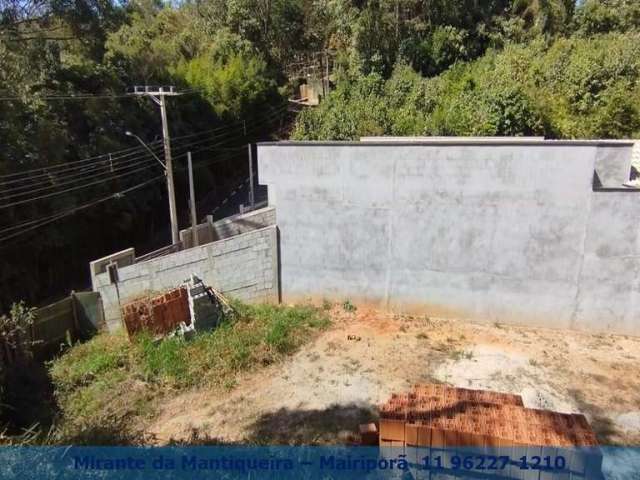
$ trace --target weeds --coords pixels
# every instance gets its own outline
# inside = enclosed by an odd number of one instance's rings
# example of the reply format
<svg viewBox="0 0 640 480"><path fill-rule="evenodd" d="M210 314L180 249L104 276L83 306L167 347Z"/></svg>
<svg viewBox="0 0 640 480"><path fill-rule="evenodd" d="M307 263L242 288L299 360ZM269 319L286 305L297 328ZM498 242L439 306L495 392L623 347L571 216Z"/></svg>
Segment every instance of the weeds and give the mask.
<svg viewBox="0 0 640 480"><path fill-rule="evenodd" d="M100 334L90 341L72 348L64 355L50 364L50 371L56 390L56 395L62 414L56 433L56 441L83 443L127 443L137 434L128 425L134 424L131 419L151 416L164 392L202 386L230 389L235 387L237 374L248 369L271 364L293 352L312 337L313 332L326 328L331 323L324 312L309 305L292 307L266 305L252 306L234 303L238 315L226 320L213 331L198 333L190 342L179 336L156 341L149 334L141 334L130 342L124 334Z"/></svg>
<svg viewBox="0 0 640 480"><path fill-rule="evenodd" d="M357 308L349 299L347 299L343 302L342 306L344 311L350 313L356 312Z"/></svg>
<svg viewBox="0 0 640 480"><path fill-rule="evenodd" d="M450 352L450 357L455 361L459 361L464 359L469 360L473 359L474 354L471 350L467 351L463 350L454 350Z"/></svg>

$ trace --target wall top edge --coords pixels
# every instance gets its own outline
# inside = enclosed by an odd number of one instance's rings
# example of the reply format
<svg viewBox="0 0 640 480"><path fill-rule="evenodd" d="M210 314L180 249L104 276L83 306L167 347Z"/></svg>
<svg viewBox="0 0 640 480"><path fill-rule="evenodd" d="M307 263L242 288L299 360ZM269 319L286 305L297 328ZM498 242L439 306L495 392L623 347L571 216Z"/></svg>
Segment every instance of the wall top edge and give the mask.
<svg viewBox="0 0 640 480"><path fill-rule="evenodd" d="M546 147L569 146L610 147L633 147L635 141L629 140L558 140L518 139L509 138L505 139L489 139L485 140L473 139L465 139L461 137L453 137L449 139L423 140L400 140L382 141L378 140L356 141L293 141L261 142L257 143L257 147L274 147L327 146L352 147L369 147L373 146L390 147L404 146L408 147L427 146L527 146Z"/></svg>

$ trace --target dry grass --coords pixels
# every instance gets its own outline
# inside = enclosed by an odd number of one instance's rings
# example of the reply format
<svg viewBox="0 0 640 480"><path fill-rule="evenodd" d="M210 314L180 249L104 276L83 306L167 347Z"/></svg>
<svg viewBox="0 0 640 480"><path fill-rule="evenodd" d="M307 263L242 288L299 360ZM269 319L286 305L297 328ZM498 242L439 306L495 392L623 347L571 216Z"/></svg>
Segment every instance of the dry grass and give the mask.
<svg viewBox="0 0 640 480"><path fill-rule="evenodd" d="M226 321L213 331L197 335L192 340L176 337L155 341L149 335L140 335L132 343L122 334L102 334L88 342L77 346L52 363L50 371L56 390L56 395L62 412L54 436L55 442L66 442L100 444L127 443L138 440L141 432L138 427L153 416L158 406L170 394L201 387L231 390L237 384L236 376L241 372L274 364L297 350L299 346L312 338L313 333L328 326L328 317L312 306L283 307L267 305L253 306L237 304L238 317Z"/></svg>

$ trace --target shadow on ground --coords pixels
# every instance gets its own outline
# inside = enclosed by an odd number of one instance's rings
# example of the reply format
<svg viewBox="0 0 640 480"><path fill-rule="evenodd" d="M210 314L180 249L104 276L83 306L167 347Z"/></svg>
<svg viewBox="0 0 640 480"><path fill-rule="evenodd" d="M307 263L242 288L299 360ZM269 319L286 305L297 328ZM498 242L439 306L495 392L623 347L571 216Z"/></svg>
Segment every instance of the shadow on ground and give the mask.
<svg viewBox="0 0 640 480"><path fill-rule="evenodd" d="M330 445L349 444L355 442L359 424L377 421L378 417L375 412L375 408L367 404L350 404L346 405L333 405L326 409L308 410L282 408L274 412L266 413L258 417L256 421L248 427L248 434L242 441L232 442L211 436L207 433L194 428L186 438L176 439L170 439L165 445L170 446L240 445L256 445L260 446L275 445ZM147 437L140 442L144 444L155 444L158 439Z"/></svg>
<svg viewBox="0 0 640 480"><path fill-rule="evenodd" d="M598 441L601 445L613 445L617 443L615 438L619 433L613 421L607 416L602 408L586 401L582 392L578 390L573 389L568 392L573 398L580 411L590 417L590 423L597 437Z"/></svg>
<svg viewBox="0 0 640 480"><path fill-rule="evenodd" d="M326 409L318 410L289 409L283 408L276 411L261 415L249 428L249 433L246 439L247 443L262 445L316 445L350 443L354 441L359 424L372 422L378 419L374 407L367 404L349 404L347 405L333 405Z"/></svg>

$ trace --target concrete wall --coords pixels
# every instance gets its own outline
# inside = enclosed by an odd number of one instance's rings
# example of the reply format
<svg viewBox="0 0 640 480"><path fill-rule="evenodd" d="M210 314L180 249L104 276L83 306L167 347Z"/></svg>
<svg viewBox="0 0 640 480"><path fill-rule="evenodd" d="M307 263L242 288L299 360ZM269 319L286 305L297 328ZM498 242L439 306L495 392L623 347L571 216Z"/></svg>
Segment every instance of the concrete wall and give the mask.
<svg viewBox="0 0 640 480"><path fill-rule="evenodd" d="M595 171L601 187L614 188L622 187L624 183L629 181L630 177L632 157L632 148L606 147L601 147L597 149L595 165Z"/></svg>
<svg viewBox="0 0 640 480"><path fill-rule="evenodd" d="M272 225L267 227L247 232L218 241L139 263L119 268L119 282L117 286L110 284L108 273L104 272L93 275L92 281L95 290L101 293L108 329L113 330L121 326L120 305L146 292L163 290L176 286L194 274L201 278L207 284L230 296L249 301L278 301L278 281L277 268L278 262L277 229Z"/></svg>
<svg viewBox="0 0 640 480"><path fill-rule="evenodd" d="M605 172L606 182L616 186L632 155L630 142L474 142L454 140L450 142L416 143L287 143L258 145L259 183L269 185L270 202L277 206L281 245L281 287L284 302L304 297L345 299L377 303L393 309L492 321L518 322L545 326L583 328L640 334L640 323L632 319L638 296L640 232L633 211L640 200L639 192L593 192L592 183L596 164ZM617 169L616 159L626 165Z"/></svg>
<svg viewBox="0 0 640 480"><path fill-rule="evenodd" d="M214 222L209 222L197 225L198 237L198 241L200 245L210 242L219 240L267 226L276 224L276 217L275 208L271 207L267 207L241 214L234 215ZM193 247L192 240L191 228L180 231L180 238L185 248L189 248Z"/></svg>
<svg viewBox="0 0 640 480"><path fill-rule="evenodd" d="M106 272L107 266L112 263L116 264L119 268L134 264L136 260L135 251L133 248L129 248L122 251L118 252L112 254L90 262L90 273L92 281L92 289L96 292L96 286L94 282L96 275Z"/></svg>
<svg viewBox="0 0 640 480"><path fill-rule="evenodd" d="M593 192L589 206L589 221L586 232L580 278L576 299L575 327L628 333L636 335L640 335L640 223L638 219L640 203L640 192L634 191L610 192Z"/></svg>

